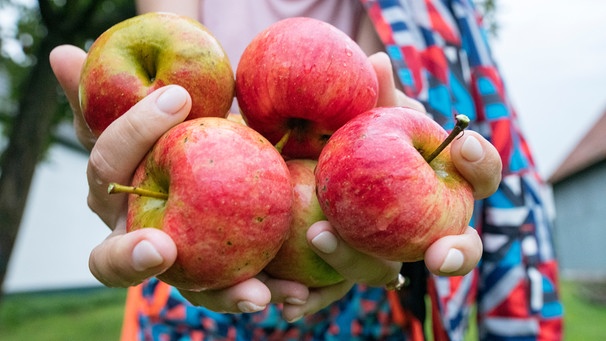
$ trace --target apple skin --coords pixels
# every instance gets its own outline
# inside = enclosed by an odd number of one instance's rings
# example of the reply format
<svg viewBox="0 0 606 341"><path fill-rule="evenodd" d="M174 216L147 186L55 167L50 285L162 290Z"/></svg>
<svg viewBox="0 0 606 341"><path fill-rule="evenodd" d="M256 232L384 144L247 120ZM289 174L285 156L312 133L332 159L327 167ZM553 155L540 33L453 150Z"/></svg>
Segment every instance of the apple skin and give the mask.
<svg viewBox="0 0 606 341"><path fill-rule="evenodd" d="M205 117L226 117L233 100L235 89L234 74L228 58L221 45L207 29L195 20L174 14L152 12L128 19L111 27L97 38L91 47L82 70L79 88L79 99L83 115L93 135L98 136L114 120L147 95L160 87L172 84L182 85L190 94L192 99L192 108L188 118Z"/></svg>
<svg viewBox="0 0 606 341"><path fill-rule="evenodd" d="M428 247L439 238L463 233L471 218L474 202L472 187L458 172L451 160L449 146L444 150L429 164L423 159L436 149L449 134L425 114L406 108L376 108L353 119L337 131L331 138L320 156L316 170L317 193L320 204L327 218L345 242L362 252L388 260L405 262L421 260Z"/></svg>
<svg viewBox="0 0 606 341"><path fill-rule="evenodd" d="M167 200L134 195L129 195L127 219L127 232L146 227L159 228L171 236L177 246L177 258L173 266L157 278L180 289L196 291L228 287L258 274L275 255L288 235L293 198L288 169L283 159L272 144L255 131L239 123L222 118L199 118L186 121L172 128L159 139L135 172L131 185L169 194Z"/></svg>
<svg viewBox="0 0 606 341"><path fill-rule="evenodd" d="M286 161L288 167L293 188L294 198L292 210L292 220L288 237L272 261L265 267L264 271L275 278L297 281L311 288L327 286L341 282L345 279L309 247L306 236L307 231L313 223L326 219L320 207L317 198L314 171L317 161L308 159L294 159Z"/></svg>
<svg viewBox="0 0 606 341"><path fill-rule="evenodd" d="M311 18L294 17L282 20L270 26L254 38L244 51L236 70L236 97L243 116L248 125L259 132L275 145L290 128L292 132L281 153L285 158L316 159L331 134L351 118L374 107L378 98L378 84L376 74L366 55L350 37L330 24Z"/></svg>

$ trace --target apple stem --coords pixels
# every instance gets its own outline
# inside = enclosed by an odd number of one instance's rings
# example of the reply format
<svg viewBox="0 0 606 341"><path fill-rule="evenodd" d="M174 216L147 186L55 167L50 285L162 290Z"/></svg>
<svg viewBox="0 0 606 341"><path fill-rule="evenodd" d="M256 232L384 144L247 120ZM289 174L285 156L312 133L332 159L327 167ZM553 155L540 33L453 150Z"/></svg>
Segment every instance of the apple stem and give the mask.
<svg viewBox="0 0 606 341"><path fill-rule="evenodd" d="M275 144L275 147L281 155L283 149L285 145L288 141L290 137L292 130L293 129L288 129L281 139Z"/></svg>
<svg viewBox="0 0 606 341"><path fill-rule="evenodd" d="M108 189L108 193L110 194L123 193L134 194L142 196L155 198L165 200L169 198L167 193L158 192L145 189L137 187L123 185L115 183L110 183Z"/></svg>
<svg viewBox="0 0 606 341"><path fill-rule="evenodd" d="M446 147L469 125L470 119L465 115L460 114L456 116L456 125L444 141L427 157L425 159L427 163L431 163Z"/></svg>

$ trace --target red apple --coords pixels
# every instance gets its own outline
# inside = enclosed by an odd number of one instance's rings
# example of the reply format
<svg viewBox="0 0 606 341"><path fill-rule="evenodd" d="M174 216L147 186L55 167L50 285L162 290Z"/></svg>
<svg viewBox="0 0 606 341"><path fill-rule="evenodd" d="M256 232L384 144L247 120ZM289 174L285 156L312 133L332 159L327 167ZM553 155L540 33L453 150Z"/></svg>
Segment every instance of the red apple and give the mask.
<svg viewBox="0 0 606 341"><path fill-rule="evenodd" d="M328 137L337 129L353 117L374 107L378 96L378 85L375 71L362 50L348 35L327 23L315 19L298 17L285 19L270 26L254 38L244 51L236 70L236 96L243 116L248 125L262 134L275 144L290 130L290 138L281 151L285 158L317 158Z"/></svg>
<svg viewBox="0 0 606 341"><path fill-rule="evenodd" d="M353 119L337 131L331 138L320 156L316 170L317 191L320 204L329 221L348 244L361 251L384 259L405 262L423 259L424 253L431 244L443 236L463 233L470 221L474 202L471 185L460 175L451 160L449 146L429 163L425 159L447 138L447 132L426 115L407 108L376 108Z"/></svg>
<svg viewBox="0 0 606 341"><path fill-rule="evenodd" d="M127 230L131 231L146 227L153 227L161 229L171 236L177 246L178 253L176 261L172 267L158 278L180 289L193 290L217 289L227 287L254 276L262 270L278 251L288 234L293 198L288 169L283 159L272 144L255 131L241 124L222 118L199 118L176 125L160 138L135 172L132 182L133 187L159 194L155 198L148 194L128 196Z"/></svg>
<svg viewBox="0 0 606 341"><path fill-rule="evenodd" d="M309 287L320 287L338 283L342 281L343 277L312 250L308 245L306 235L308 229L313 223L326 219L319 205L316 194L314 171L317 161L313 160L294 159L287 162L294 193L294 199L292 211L292 220L290 228L290 234L274 258L265 268L265 272L275 278L297 281Z"/></svg>
<svg viewBox="0 0 606 341"><path fill-rule="evenodd" d="M141 99L156 89L169 84L177 84L183 86L192 96L192 108L188 118L215 116L226 117L233 100L235 83L232 67L221 45L207 29L195 20L169 13L148 13L125 20L113 26L98 37L91 47L82 70L79 90L81 107L85 120L96 137L113 121Z"/></svg>

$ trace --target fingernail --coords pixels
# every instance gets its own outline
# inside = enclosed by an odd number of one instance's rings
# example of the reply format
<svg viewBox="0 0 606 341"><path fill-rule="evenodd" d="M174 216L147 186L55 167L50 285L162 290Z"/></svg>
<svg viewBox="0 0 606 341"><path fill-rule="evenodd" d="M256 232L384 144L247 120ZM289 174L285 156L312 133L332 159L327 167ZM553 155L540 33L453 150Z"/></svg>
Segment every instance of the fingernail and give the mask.
<svg viewBox="0 0 606 341"><path fill-rule="evenodd" d="M292 305L303 305L307 302L298 298L293 297L289 297L285 299L285 302Z"/></svg>
<svg viewBox="0 0 606 341"><path fill-rule="evenodd" d="M328 254L332 253L336 250L338 242L335 236L331 232L324 231L319 234L311 240L311 243L319 250L324 253Z"/></svg>
<svg viewBox="0 0 606 341"><path fill-rule="evenodd" d="M458 270L463 266L464 260L464 256L462 252L456 249L452 248L448 252L446 257L441 267L440 266L440 271L444 273L450 273L454 272Z"/></svg>
<svg viewBox="0 0 606 341"><path fill-rule="evenodd" d="M136 271L143 271L155 267L159 265L164 261L161 255L149 241L143 240L136 245L133 250L132 255L133 262L133 266Z"/></svg>
<svg viewBox="0 0 606 341"><path fill-rule="evenodd" d="M480 160L483 156L484 152L482 146L475 136L467 136L461 148L461 153L463 157L468 161L473 162Z"/></svg>
<svg viewBox="0 0 606 341"><path fill-rule="evenodd" d="M288 323L293 323L301 319L302 317L303 319L303 315L298 315L293 318L287 320Z"/></svg>
<svg viewBox="0 0 606 341"><path fill-rule="evenodd" d="M187 101L188 96L187 91L183 88L179 86L172 86L167 89L157 98L156 103L157 107L163 112L168 114L172 114L176 113L184 106Z"/></svg>
<svg viewBox="0 0 606 341"><path fill-rule="evenodd" d="M240 311L244 313L251 313L260 311L266 308L264 306L260 306L248 301L241 301L237 303L237 306Z"/></svg>

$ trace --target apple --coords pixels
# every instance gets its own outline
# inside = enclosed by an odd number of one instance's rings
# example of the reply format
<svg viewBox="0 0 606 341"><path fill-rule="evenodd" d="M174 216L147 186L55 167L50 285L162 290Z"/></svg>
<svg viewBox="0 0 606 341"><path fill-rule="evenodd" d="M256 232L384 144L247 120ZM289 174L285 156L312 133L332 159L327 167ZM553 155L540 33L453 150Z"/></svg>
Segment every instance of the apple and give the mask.
<svg viewBox="0 0 606 341"><path fill-rule="evenodd" d="M91 46L82 69L79 87L79 99L84 118L93 134L97 137L113 121L148 94L165 85L176 84L183 86L192 96L192 108L188 118L205 117L226 117L233 101L235 83L233 70L227 56L219 42L203 25L192 19L174 14L152 12L128 19L113 26L99 36Z"/></svg>
<svg viewBox="0 0 606 341"><path fill-rule="evenodd" d="M174 265L157 278L180 289L197 291L228 287L258 274L276 254L289 233L293 197L288 168L276 148L258 133L242 124L223 118L206 117L186 121L172 128L159 139L141 163L134 174L131 188L112 184L110 192L130 192L128 201L127 232L147 227L159 228L172 237L177 247L177 257Z"/></svg>
<svg viewBox="0 0 606 341"><path fill-rule="evenodd" d="M350 37L330 24L311 18L294 17L278 21L256 36L245 49L236 70L236 97L246 124L259 132L275 145L286 135L290 135L281 152L285 158L316 159L331 134L351 118L374 107L378 97L378 84L376 74L366 55Z"/></svg>
<svg viewBox="0 0 606 341"><path fill-rule="evenodd" d="M287 161L291 182L293 187L294 199L292 210L292 220L288 237L272 261L263 270L274 278L296 281L312 288L335 284L342 281L343 277L312 250L308 245L306 235L308 229L313 223L326 219L319 205L316 193L314 170L318 161L307 159L293 159Z"/></svg>
<svg viewBox="0 0 606 341"><path fill-rule="evenodd" d="M460 174L452 162L448 142L463 130L458 128L449 135L444 129L425 114L410 109L398 108L376 108L356 117L335 132L321 153L316 170L317 192L319 202L328 220L346 243L362 252L385 259L404 262L421 260L428 247L439 238L463 233L471 219L474 203L472 187ZM444 149L441 153L439 147Z"/></svg>

